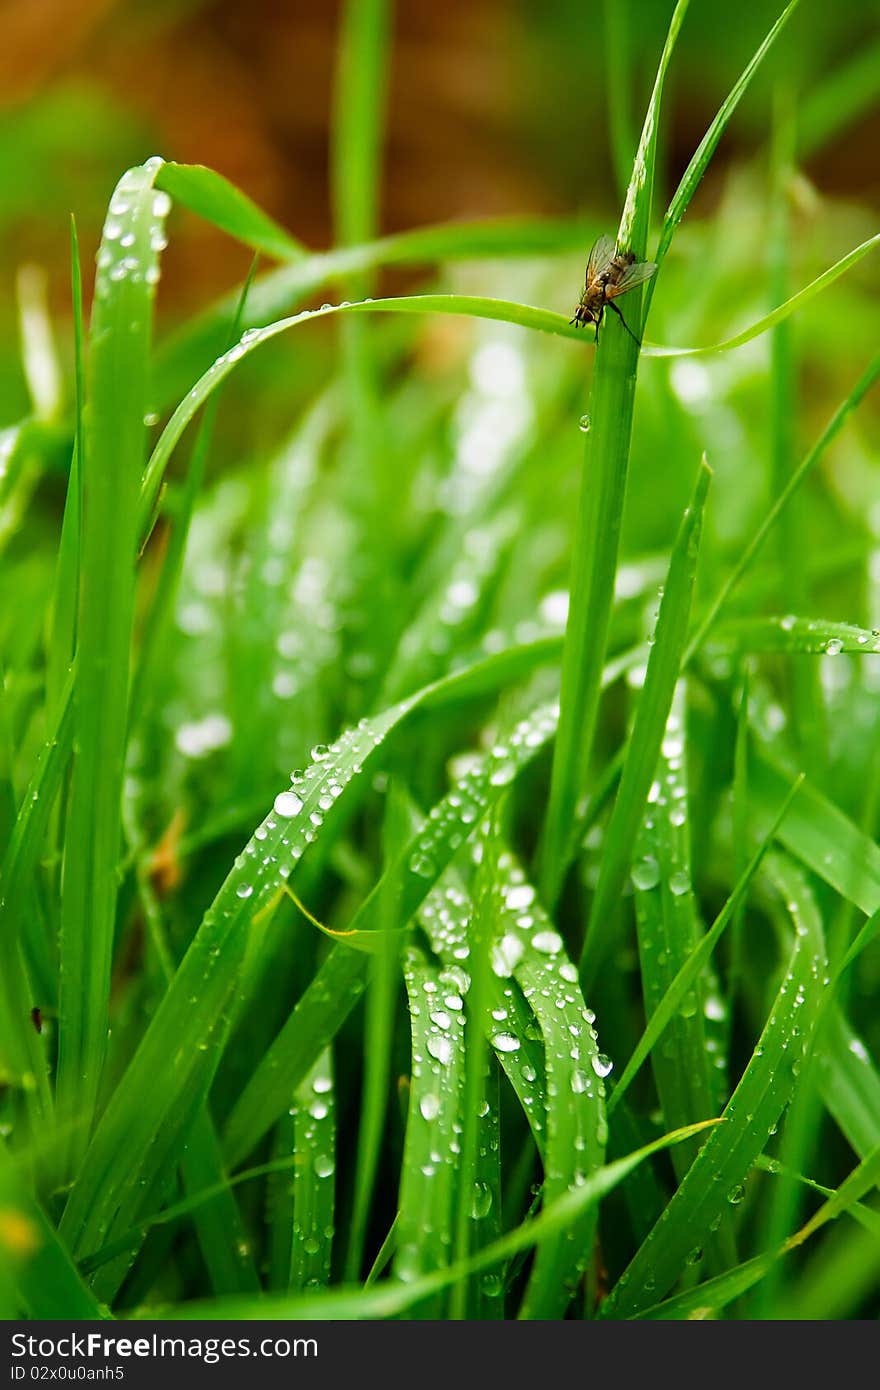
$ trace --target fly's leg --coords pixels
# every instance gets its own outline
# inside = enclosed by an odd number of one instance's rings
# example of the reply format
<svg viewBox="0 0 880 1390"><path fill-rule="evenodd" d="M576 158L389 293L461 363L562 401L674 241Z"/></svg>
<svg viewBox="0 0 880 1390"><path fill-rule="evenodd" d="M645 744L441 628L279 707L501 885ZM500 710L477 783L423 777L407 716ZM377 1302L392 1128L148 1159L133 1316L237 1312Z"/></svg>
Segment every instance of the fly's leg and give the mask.
<svg viewBox="0 0 880 1390"><path fill-rule="evenodd" d="M626 322L622 313L616 304L611 300L606 301L606 307L610 307L615 313L629 335L638 346L641 347L641 340L634 335Z"/></svg>

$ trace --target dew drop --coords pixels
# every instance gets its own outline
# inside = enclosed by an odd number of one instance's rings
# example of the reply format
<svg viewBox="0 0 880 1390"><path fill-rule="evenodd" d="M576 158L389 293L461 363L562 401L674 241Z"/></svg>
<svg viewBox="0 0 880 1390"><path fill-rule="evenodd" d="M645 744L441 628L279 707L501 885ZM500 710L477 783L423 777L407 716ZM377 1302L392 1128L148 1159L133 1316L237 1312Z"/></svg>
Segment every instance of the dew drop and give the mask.
<svg viewBox="0 0 880 1390"><path fill-rule="evenodd" d="M291 818L299 814L303 808L303 801L294 791L285 791L278 794L273 802L275 813L284 818Z"/></svg>
<svg viewBox="0 0 880 1390"><path fill-rule="evenodd" d="M604 1053L599 1053L591 1059L592 1069L597 1076L603 1079L610 1075L613 1068L613 1062Z"/></svg>

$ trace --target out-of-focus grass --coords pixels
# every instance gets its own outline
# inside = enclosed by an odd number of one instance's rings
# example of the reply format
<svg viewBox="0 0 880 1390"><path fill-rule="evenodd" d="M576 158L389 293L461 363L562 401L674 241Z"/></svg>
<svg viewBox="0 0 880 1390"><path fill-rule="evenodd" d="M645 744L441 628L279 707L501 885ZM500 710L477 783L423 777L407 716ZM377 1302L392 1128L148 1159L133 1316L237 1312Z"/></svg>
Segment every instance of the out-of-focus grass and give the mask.
<svg viewBox="0 0 880 1390"><path fill-rule="evenodd" d="M875 1230L880 1077L875 1066L880 852L876 847L878 632L873 225L861 208L806 199L790 115L781 114L770 178L762 162L734 167L711 219L684 212L748 83L787 43L789 6L725 100L657 231L650 216L660 112L658 82L626 197L620 238L660 261L644 352L610 322L599 346L567 323L593 233L580 223L453 224L374 241L388 28L384 4L350 2L343 29L334 167L340 246L315 255L211 171L153 160L123 176L108 212L86 333L76 255L69 380L38 294L26 302L25 364L34 409L5 430L0 478L0 1064L2 1068L0 1295L5 1316L88 1317L98 1311L183 1316L859 1317L877 1311L878 1268L863 1233ZM153 297L172 198L279 264L153 345ZM423 267L413 293L364 303L365 279L393 261ZM804 117L812 143L833 126L815 84ZM626 148L629 94L616 92L615 162ZM372 59L351 84L351 62L364 43ZM635 50L621 54L615 80L634 70Z"/></svg>

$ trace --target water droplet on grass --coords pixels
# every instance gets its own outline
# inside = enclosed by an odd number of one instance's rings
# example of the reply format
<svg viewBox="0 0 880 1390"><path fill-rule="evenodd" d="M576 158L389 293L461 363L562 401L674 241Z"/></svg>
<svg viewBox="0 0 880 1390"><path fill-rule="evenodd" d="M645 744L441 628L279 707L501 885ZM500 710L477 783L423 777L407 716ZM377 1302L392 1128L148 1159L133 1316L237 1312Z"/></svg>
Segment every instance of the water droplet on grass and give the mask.
<svg viewBox="0 0 880 1390"><path fill-rule="evenodd" d="M284 818L291 818L299 814L304 804L301 798L294 791L285 791L277 795L273 804L275 813Z"/></svg>

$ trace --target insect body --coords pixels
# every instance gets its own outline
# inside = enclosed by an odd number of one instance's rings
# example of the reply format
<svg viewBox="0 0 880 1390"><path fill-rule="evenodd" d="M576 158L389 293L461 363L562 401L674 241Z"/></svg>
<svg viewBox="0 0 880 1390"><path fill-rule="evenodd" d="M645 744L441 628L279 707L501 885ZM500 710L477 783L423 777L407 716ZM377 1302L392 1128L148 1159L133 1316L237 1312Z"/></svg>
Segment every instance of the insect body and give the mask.
<svg viewBox="0 0 880 1390"><path fill-rule="evenodd" d="M584 290L570 322L581 327L593 322L596 327L596 340L598 344L599 329L607 306L617 314L630 336L635 338L614 301L622 295L644 283L656 272L657 266L654 262L637 262L631 252L618 252L615 239L606 235L598 238L592 248L587 265Z"/></svg>

